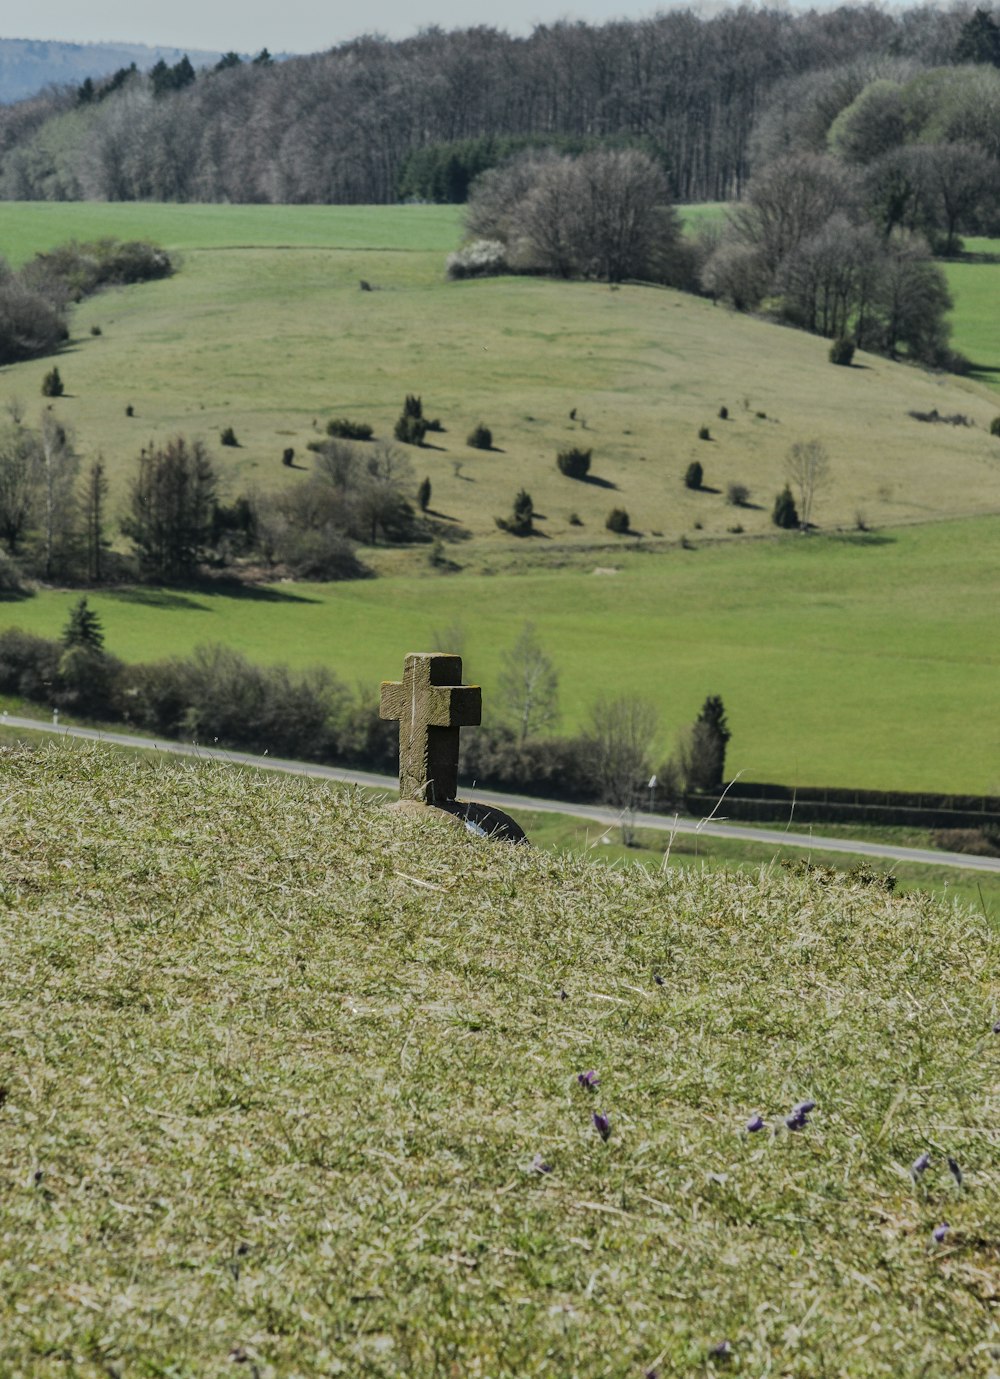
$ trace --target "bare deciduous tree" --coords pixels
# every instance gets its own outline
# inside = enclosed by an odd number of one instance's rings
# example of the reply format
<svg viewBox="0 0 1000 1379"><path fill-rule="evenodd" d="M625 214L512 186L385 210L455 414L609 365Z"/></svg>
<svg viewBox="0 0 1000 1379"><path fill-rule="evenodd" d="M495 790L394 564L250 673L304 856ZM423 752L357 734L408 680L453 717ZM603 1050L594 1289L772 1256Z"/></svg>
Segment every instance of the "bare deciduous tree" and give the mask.
<svg viewBox="0 0 1000 1379"><path fill-rule="evenodd" d="M786 459L786 473L790 484L794 484L799 494L798 510L802 529L807 530L811 523L811 514L816 493L828 482L830 469L829 457L825 447L819 440L814 439L806 442L795 442L789 449Z"/></svg>
<svg viewBox="0 0 1000 1379"><path fill-rule="evenodd" d="M647 788L659 724L658 712L651 702L638 696L624 695L617 698L599 700L592 709L590 724L585 736L589 773L592 783L605 801L620 811L623 843L628 847L633 842L635 813Z"/></svg>
<svg viewBox="0 0 1000 1379"><path fill-rule="evenodd" d="M513 724L522 743L530 736L552 726L558 719L558 672L540 644L533 625L526 623L513 647L501 656L502 671L497 682L503 715Z"/></svg>

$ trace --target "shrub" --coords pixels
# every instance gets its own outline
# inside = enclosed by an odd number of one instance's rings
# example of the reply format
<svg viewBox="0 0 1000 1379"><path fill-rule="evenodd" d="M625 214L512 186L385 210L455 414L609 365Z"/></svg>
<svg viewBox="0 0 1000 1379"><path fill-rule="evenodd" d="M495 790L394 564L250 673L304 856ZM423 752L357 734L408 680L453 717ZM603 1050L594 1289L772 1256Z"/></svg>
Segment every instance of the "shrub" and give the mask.
<svg viewBox="0 0 1000 1379"><path fill-rule="evenodd" d="M220 435L220 442L223 446L232 447L238 447L239 443L233 428L230 426L223 429Z"/></svg>
<svg viewBox="0 0 1000 1379"><path fill-rule="evenodd" d="M326 427L326 435L342 439L363 441L371 439L374 428L364 423L353 422L345 418L336 418L328 421Z"/></svg>
<svg viewBox="0 0 1000 1379"><path fill-rule="evenodd" d="M126 406L125 413L126 417L130 418L134 417L134 406L130 404Z"/></svg>
<svg viewBox="0 0 1000 1379"><path fill-rule="evenodd" d="M706 426L699 427L698 436L699 440L707 441L711 440L710 429Z"/></svg>
<svg viewBox="0 0 1000 1379"><path fill-rule="evenodd" d="M800 525L798 513L790 487L786 485L782 492L777 495L772 513L772 522L780 528L787 530L796 528Z"/></svg>
<svg viewBox="0 0 1000 1379"><path fill-rule="evenodd" d="M693 490L698 490L702 488L704 474L703 467L699 461L692 461L688 466L685 472L684 481L686 488Z"/></svg>
<svg viewBox="0 0 1000 1379"><path fill-rule="evenodd" d="M102 335L102 330L101 326L97 324L93 324L90 328L90 334L95 337L98 337Z"/></svg>
<svg viewBox="0 0 1000 1379"><path fill-rule="evenodd" d="M576 512L572 512L569 517L569 525L579 527L584 525L582 520Z"/></svg>
<svg viewBox="0 0 1000 1379"><path fill-rule="evenodd" d="M419 486L417 496L419 506L422 512L426 512L428 508L431 496L432 488L429 477L425 477Z"/></svg>
<svg viewBox="0 0 1000 1379"><path fill-rule="evenodd" d="M426 431L436 433L443 433L445 429L439 417L425 421Z"/></svg>
<svg viewBox="0 0 1000 1379"><path fill-rule="evenodd" d="M558 453L557 465L561 473L567 477L574 479L583 479L590 469L592 450L585 450L575 447Z"/></svg>
<svg viewBox="0 0 1000 1379"><path fill-rule="evenodd" d="M492 433L490 429L480 422L467 437L467 443L470 447L489 451L492 447Z"/></svg>
<svg viewBox="0 0 1000 1379"><path fill-rule="evenodd" d="M720 419L727 420L729 415L728 408L724 405L719 408L718 415Z"/></svg>
<svg viewBox="0 0 1000 1379"><path fill-rule="evenodd" d="M449 255L446 264L446 276L453 280L502 274L508 271L505 245L498 240L488 239L479 239Z"/></svg>
<svg viewBox="0 0 1000 1379"><path fill-rule="evenodd" d="M418 415L411 414L404 411L398 419L394 428L395 438L402 443L422 446L428 427L426 422Z"/></svg>
<svg viewBox="0 0 1000 1379"><path fill-rule="evenodd" d="M282 462L284 466L291 467L293 464L295 452L293 447L287 447L283 450L282 457Z"/></svg>
<svg viewBox="0 0 1000 1379"><path fill-rule="evenodd" d="M27 287L17 276L5 277L0 269L0 365L18 362L52 351L68 334L60 307L40 292Z"/></svg>
<svg viewBox="0 0 1000 1379"><path fill-rule="evenodd" d="M407 394L405 398L403 411L403 415L409 417L422 418L423 414L422 404L422 400L419 396Z"/></svg>
<svg viewBox="0 0 1000 1379"><path fill-rule="evenodd" d="M834 340L829 349L829 359L832 364L843 366L850 366L855 352L855 344L848 339L841 337Z"/></svg>
<svg viewBox="0 0 1000 1379"><path fill-rule="evenodd" d="M748 504L750 497L750 492L746 485L740 483L732 482L727 485L726 496L727 503L732 506L744 507Z"/></svg>
<svg viewBox="0 0 1000 1379"><path fill-rule="evenodd" d="M495 519L497 527L515 536L526 536L533 533L533 503L530 495L523 489L517 493L514 501L511 516L504 518L499 517Z"/></svg>
<svg viewBox="0 0 1000 1379"><path fill-rule="evenodd" d="M41 394L46 397L61 397L64 393L64 385L57 367L53 367L44 377L41 386Z"/></svg>
<svg viewBox="0 0 1000 1379"><path fill-rule="evenodd" d="M608 514L605 525L608 530L618 534L626 534L630 529L630 521L628 512L622 508L614 508Z"/></svg>
<svg viewBox="0 0 1000 1379"><path fill-rule="evenodd" d="M1000 416L997 416L991 421L989 430L991 435L1000 437Z"/></svg>

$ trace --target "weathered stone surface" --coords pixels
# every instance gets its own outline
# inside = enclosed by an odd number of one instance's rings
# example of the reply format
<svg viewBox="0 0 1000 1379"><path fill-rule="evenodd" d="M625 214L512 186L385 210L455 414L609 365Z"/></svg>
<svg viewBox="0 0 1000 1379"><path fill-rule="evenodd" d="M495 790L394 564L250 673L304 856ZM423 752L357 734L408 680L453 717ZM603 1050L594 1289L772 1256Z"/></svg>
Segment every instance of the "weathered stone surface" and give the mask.
<svg viewBox="0 0 1000 1379"><path fill-rule="evenodd" d="M478 725L481 721L481 691L479 687L462 685L462 662L459 656L431 653L407 653L402 682L382 682L379 715L386 720L398 719L400 726L399 768L401 799L440 805L456 799L460 727Z"/></svg>

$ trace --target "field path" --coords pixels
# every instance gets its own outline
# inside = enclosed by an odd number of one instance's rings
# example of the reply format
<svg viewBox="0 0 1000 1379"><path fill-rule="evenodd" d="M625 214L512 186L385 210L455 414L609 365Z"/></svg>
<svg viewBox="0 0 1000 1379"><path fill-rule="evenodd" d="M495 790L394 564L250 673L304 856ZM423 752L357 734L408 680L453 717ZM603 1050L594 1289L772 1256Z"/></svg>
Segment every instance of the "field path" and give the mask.
<svg viewBox="0 0 1000 1379"><path fill-rule="evenodd" d="M694 834L800 848L951 867L1000 874L1000 859L928 849L911 848L864 841L788 832L777 829L751 828L719 821L642 812L635 815L634 826L669 833ZM54 724L4 713L0 717L0 727L71 737L117 746L193 757L395 792L399 783L395 777L261 755L100 730ZM620 812L609 808L476 789L463 794L513 814L530 811L561 814L611 827L621 823Z"/></svg>

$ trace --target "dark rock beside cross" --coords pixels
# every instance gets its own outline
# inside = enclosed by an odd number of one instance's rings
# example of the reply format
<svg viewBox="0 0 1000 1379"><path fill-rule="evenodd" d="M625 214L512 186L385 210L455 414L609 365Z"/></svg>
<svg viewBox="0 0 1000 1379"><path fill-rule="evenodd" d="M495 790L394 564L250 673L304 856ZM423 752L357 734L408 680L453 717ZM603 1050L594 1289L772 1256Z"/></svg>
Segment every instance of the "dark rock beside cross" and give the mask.
<svg viewBox="0 0 1000 1379"><path fill-rule="evenodd" d="M399 762L400 800L404 807L424 806L459 818L473 832L510 841L527 841L524 832L510 816L490 806L457 799L460 728L481 724L482 695L480 687L462 684L462 657L440 653L407 653L402 682L382 682L380 700L380 718L399 721Z"/></svg>

